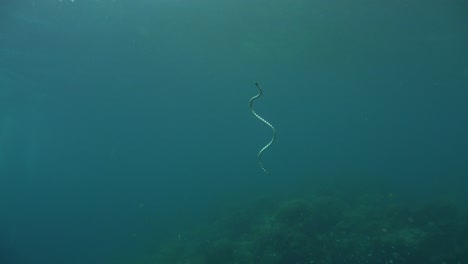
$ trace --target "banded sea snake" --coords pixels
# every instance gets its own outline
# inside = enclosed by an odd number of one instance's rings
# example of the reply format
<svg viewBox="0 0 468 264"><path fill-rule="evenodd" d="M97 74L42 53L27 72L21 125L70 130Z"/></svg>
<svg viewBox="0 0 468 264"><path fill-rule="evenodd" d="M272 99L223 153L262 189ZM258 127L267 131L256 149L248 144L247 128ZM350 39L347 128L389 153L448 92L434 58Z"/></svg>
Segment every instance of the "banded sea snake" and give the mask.
<svg viewBox="0 0 468 264"><path fill-rule="evenodd" d="M261 168L265 173L269 174L269 172L263 165L261 161L261 156L264 151L275 141L276 133L276 131L272 124L267 121L255 112L253 108L253 102L263 94L263 93L262 89L258 83L259 82L255 82L256 87L259 89L259 93L251 98L249 102L250 109L254 116L267 125L271 128L273 132L272 137L269 143L264 146L259 152L257 156L257 161Z"/></svg>

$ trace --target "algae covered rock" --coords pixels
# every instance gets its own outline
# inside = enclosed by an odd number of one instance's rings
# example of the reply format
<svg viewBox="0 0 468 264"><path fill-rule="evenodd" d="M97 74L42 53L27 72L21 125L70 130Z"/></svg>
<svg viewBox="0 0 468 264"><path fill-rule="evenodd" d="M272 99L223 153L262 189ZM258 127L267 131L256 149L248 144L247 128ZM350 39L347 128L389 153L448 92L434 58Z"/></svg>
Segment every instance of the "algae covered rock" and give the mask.
<svg viewBox="0 0 468 264"><path fill-rule="evenodd" d="M319 263L324 264L359 263L461 263L468 258L468 217L452 204L434 203L419 207L411 207L389 201L387 197L376 197L364 196L351 201L335 196L324 195L303 198L263 201L259 204L251 204L243 209L234 210L207 227L200 235L193 235L191 240L181 241L170 250L165 249L165 255L156 263L211 264L302 264Z"/></svg>

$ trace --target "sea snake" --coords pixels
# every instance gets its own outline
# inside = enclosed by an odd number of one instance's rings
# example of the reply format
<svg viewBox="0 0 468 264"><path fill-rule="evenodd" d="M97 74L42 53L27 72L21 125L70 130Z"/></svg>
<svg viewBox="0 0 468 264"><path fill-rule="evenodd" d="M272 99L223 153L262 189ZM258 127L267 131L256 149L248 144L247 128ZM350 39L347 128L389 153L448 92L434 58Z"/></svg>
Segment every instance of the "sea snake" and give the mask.
<svg viewBox="0 0 468 264"><path fill-rule="evenodd" d="M264 146L259 152L257 156L257 160L261 168L265 173L269 174L270 173L266 170L261 161L261 154L274 142L276 135L276 131L272 124L267 121L256 113L253 108L253 101L261 96L263 92L258 82L255 82L256 87L259 89L259 94L256 95L251 98L249 102L250 109L254 116L270 127L273 131L272 138L269 143Z"/></svg>

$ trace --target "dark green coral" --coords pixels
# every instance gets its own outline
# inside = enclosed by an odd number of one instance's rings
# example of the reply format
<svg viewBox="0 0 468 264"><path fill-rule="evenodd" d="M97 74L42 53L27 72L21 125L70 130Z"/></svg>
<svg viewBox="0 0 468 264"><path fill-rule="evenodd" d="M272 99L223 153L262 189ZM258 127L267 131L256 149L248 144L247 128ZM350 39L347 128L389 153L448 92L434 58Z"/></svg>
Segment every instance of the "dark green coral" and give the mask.
<svg viewBox="0 0 468 264"><path fill-rule="evenodd" d="M196 239L177 241L160 253L156 263L193 264L302 264L319 263L323 264L360 263L463 263L468 257L468 218L452 203L433 203L420 207L410 207L394 202L391 197L382 196L376 197L362 196L353 200L324 195L285 200L267 199L243 209L232 211L220 220L206 228Z"/></svg>

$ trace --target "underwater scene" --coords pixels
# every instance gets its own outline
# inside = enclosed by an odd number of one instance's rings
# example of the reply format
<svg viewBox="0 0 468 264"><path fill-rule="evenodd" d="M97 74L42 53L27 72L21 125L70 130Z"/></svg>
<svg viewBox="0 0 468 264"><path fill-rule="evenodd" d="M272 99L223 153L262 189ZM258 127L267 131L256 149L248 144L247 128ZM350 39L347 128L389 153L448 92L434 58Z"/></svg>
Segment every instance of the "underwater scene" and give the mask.
<svg viewBox="0 0 468 264"><path fill-rule="evenodd" d="M60 0L0 0L0 264L468 264L468 2L461 0L404 0L386 1L364 0Z"/></svg>

